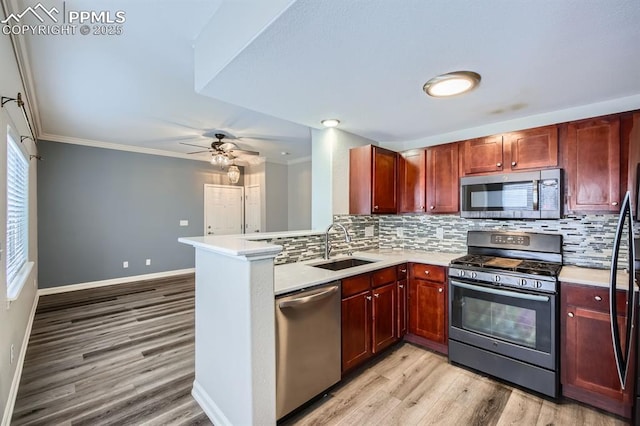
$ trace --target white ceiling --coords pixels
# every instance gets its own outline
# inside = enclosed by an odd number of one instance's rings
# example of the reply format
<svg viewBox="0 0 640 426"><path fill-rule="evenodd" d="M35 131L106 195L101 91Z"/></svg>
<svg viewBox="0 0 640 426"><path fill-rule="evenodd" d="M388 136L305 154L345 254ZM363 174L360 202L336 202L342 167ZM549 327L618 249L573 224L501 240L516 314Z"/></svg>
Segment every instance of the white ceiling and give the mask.
<svg viewBox="0 0 640 426"><path fill-rule="evenodd" d="M640 108L640 3L636 0L595 1L417 0L336 0L124 1L68 0L65 7L90 10L123 10L127 13L123 36L29 36L25 39L42 138L74 142L91 141L182 153L192 149L177 142L209 143L201 134L217 129L242 137L236 142L243 148L257 150L273 161L290 161L310 155L310 129L326 118L339 117L342 129L399 148L460 136L481 136L496 128L527 124L540 125L583 116ZM432 99L422 93L422 85L435 74L468 69L482 74L481 87L466 95L449 99ZM18 0L18 9L34 2ZM48 6L62 2L42 2Z"/></svg>

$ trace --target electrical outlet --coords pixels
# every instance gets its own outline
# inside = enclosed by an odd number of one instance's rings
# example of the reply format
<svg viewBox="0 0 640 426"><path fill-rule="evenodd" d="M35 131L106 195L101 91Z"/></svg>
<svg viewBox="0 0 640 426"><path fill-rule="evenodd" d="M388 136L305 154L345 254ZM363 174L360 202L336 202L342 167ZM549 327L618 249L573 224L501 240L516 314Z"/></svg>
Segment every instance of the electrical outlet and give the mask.
<svg viewBox="0 0 640 426"><path fill-rule="evenodd" d="M400 227L398 228L396 228L396 235L399 239L400 238L404 237L404 228Z"/></svg>
<svg viewBox="0 0 640 426"><path fill-rule="evenodd" d="M15 348L13 344L11 344L10 349L10 364L13 365L15 356Z"/></svg>
<svg viewBox="0 0 640 426"><path fill-rule="evenodd" d="M374 226L365 226L364 232L364 236L367 237L373 237L374 235Z"/></svg>
<svg viewBox="0 0 640 426"><path fill-rule="evenodd" d="M127 261L123 261L123 268L128 268L129 266L129 262Z"/></svg>
<svg viewBox="0 0 640 426"><path fill-rule="evenodd" d="M150 266L151 264L151 259L146 259L145 264L146 266Z"/></svg>
<svg viewBox="0 0 640 426"><path fill-rule="evenodd" d="M443 228L437 228L436 231L436 238L440 239L440 240L444 239L444 232Z"/></svg>

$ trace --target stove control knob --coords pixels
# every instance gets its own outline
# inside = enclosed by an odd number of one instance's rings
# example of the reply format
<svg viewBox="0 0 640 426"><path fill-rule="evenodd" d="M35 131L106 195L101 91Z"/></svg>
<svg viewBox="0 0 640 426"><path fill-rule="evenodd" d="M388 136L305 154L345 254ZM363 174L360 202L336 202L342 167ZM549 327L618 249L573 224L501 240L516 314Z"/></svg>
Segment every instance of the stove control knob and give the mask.
<svg viewBox="0 0 640 426"><path fill-rule="evenodd" d="M519 284L522 286L526 286L527 284L527 283L526 279L521 279Z"/></svg>
<svg viewBox="0 0 640 426"><path fill-rule="evenodd" d="M477 277L477 273L475 272L471 272L471 276L472 278L476 278Z"/></svg>
<svg viewBox="0 0 640 426"><path fill-rule="evenodd" d="M494 277L494 281L497 282L499 282L501 278L499 275L495 275Z"/></svg>
<svg viewBox="0 0 640 426"><path fill-rule="evenodd" d="M535 281L535 286L536 288L540 288L542 287L542 283L539 281Z"/></svg>
<svg viewBox="0 0 640 426"><path fill-rule="evenodd" d="M463 270L459 270L458 273L459 276L462 277L466 274L465 273Z"/></svg>

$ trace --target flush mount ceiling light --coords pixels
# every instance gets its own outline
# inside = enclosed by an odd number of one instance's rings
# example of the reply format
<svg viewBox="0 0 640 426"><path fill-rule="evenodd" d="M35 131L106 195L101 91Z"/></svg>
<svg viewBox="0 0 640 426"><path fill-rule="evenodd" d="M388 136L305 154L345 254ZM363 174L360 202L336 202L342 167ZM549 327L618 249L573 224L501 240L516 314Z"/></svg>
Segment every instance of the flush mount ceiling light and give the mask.
<svg viewBox="0 0 640 426"><path fill-rule="evenodd" d="M481 77L479 74L471 71L458 71L437 76L431 79L424 84L423 89L427 94L433 97L446 97L458 95L469 91L475 88L480 83Z"/></svg>
<svg viewBox="0 0 640 426"><path fill-rule="evenodd" d="M336 127L340 124L340 121L337 119L326 119L321 121L321 124L325 127L329 128Z"/></svg>

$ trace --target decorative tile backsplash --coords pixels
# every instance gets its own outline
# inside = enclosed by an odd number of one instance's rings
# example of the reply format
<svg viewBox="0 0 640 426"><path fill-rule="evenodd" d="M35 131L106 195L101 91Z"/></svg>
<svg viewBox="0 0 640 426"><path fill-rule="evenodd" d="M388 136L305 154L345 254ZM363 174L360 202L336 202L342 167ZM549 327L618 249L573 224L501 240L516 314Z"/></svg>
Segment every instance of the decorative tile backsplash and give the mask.
<svg viewBox="0 0 640 426"><path fill-rule="evenodd" d="M468 230L491 230L563 234L563 246L564 264L597 268L609 268L613 241L618 219L618 215L588 215L570 216L557 220L514 220L468 219L453 215L393 215L395 216L380 216L380 226L379 248L399 248L430 251L435 250L445 252L466 252L466 236ZM621 246L619 266L623 267L627 257L627 245L623 242Z"/></svg>
<svg viewBox="0 0 640 426"><path fill-rule="evenodd" d="M333 254L372 249L405 249L459 253L467 253L466 238L468 230L494 230L518 232L534 232L563 234L563 246L564 264L588 267L609 269L613 239L618 219L617 215L573 215L557 220L515 220L467 219L454 215L391 215L375 216L335 215L334 222L345 226L353 240L347 245L341 230L337 227L330 235ZM325 246L324 235L309 235L311 236L270 239L264 241L283 246L283 250L275 259L275 264L282 264L322 258ZM619 268L625 268L628 250L624 240L621 245ZM374 236L365 236L365 230L368 226Z"/></svg>
<svg viewBox="0 0 640 426"><path fill-rule="evenodd" d="M330 234L330 241L333 248L331 254L347 253L349 251L360 251L378 248L378 230L379 218L371 216L361 216L335 215L333 223L339 223L345 227L352 239L351 243L346 243L342 229L335 227ZM325 248L325 235L310 235L309 236L280 238L263 240L270 243L283 246L283 251L274 259L275 265L323 258ZM373 231L373 236L365 236L365 227L371 227Z"/></svg>

